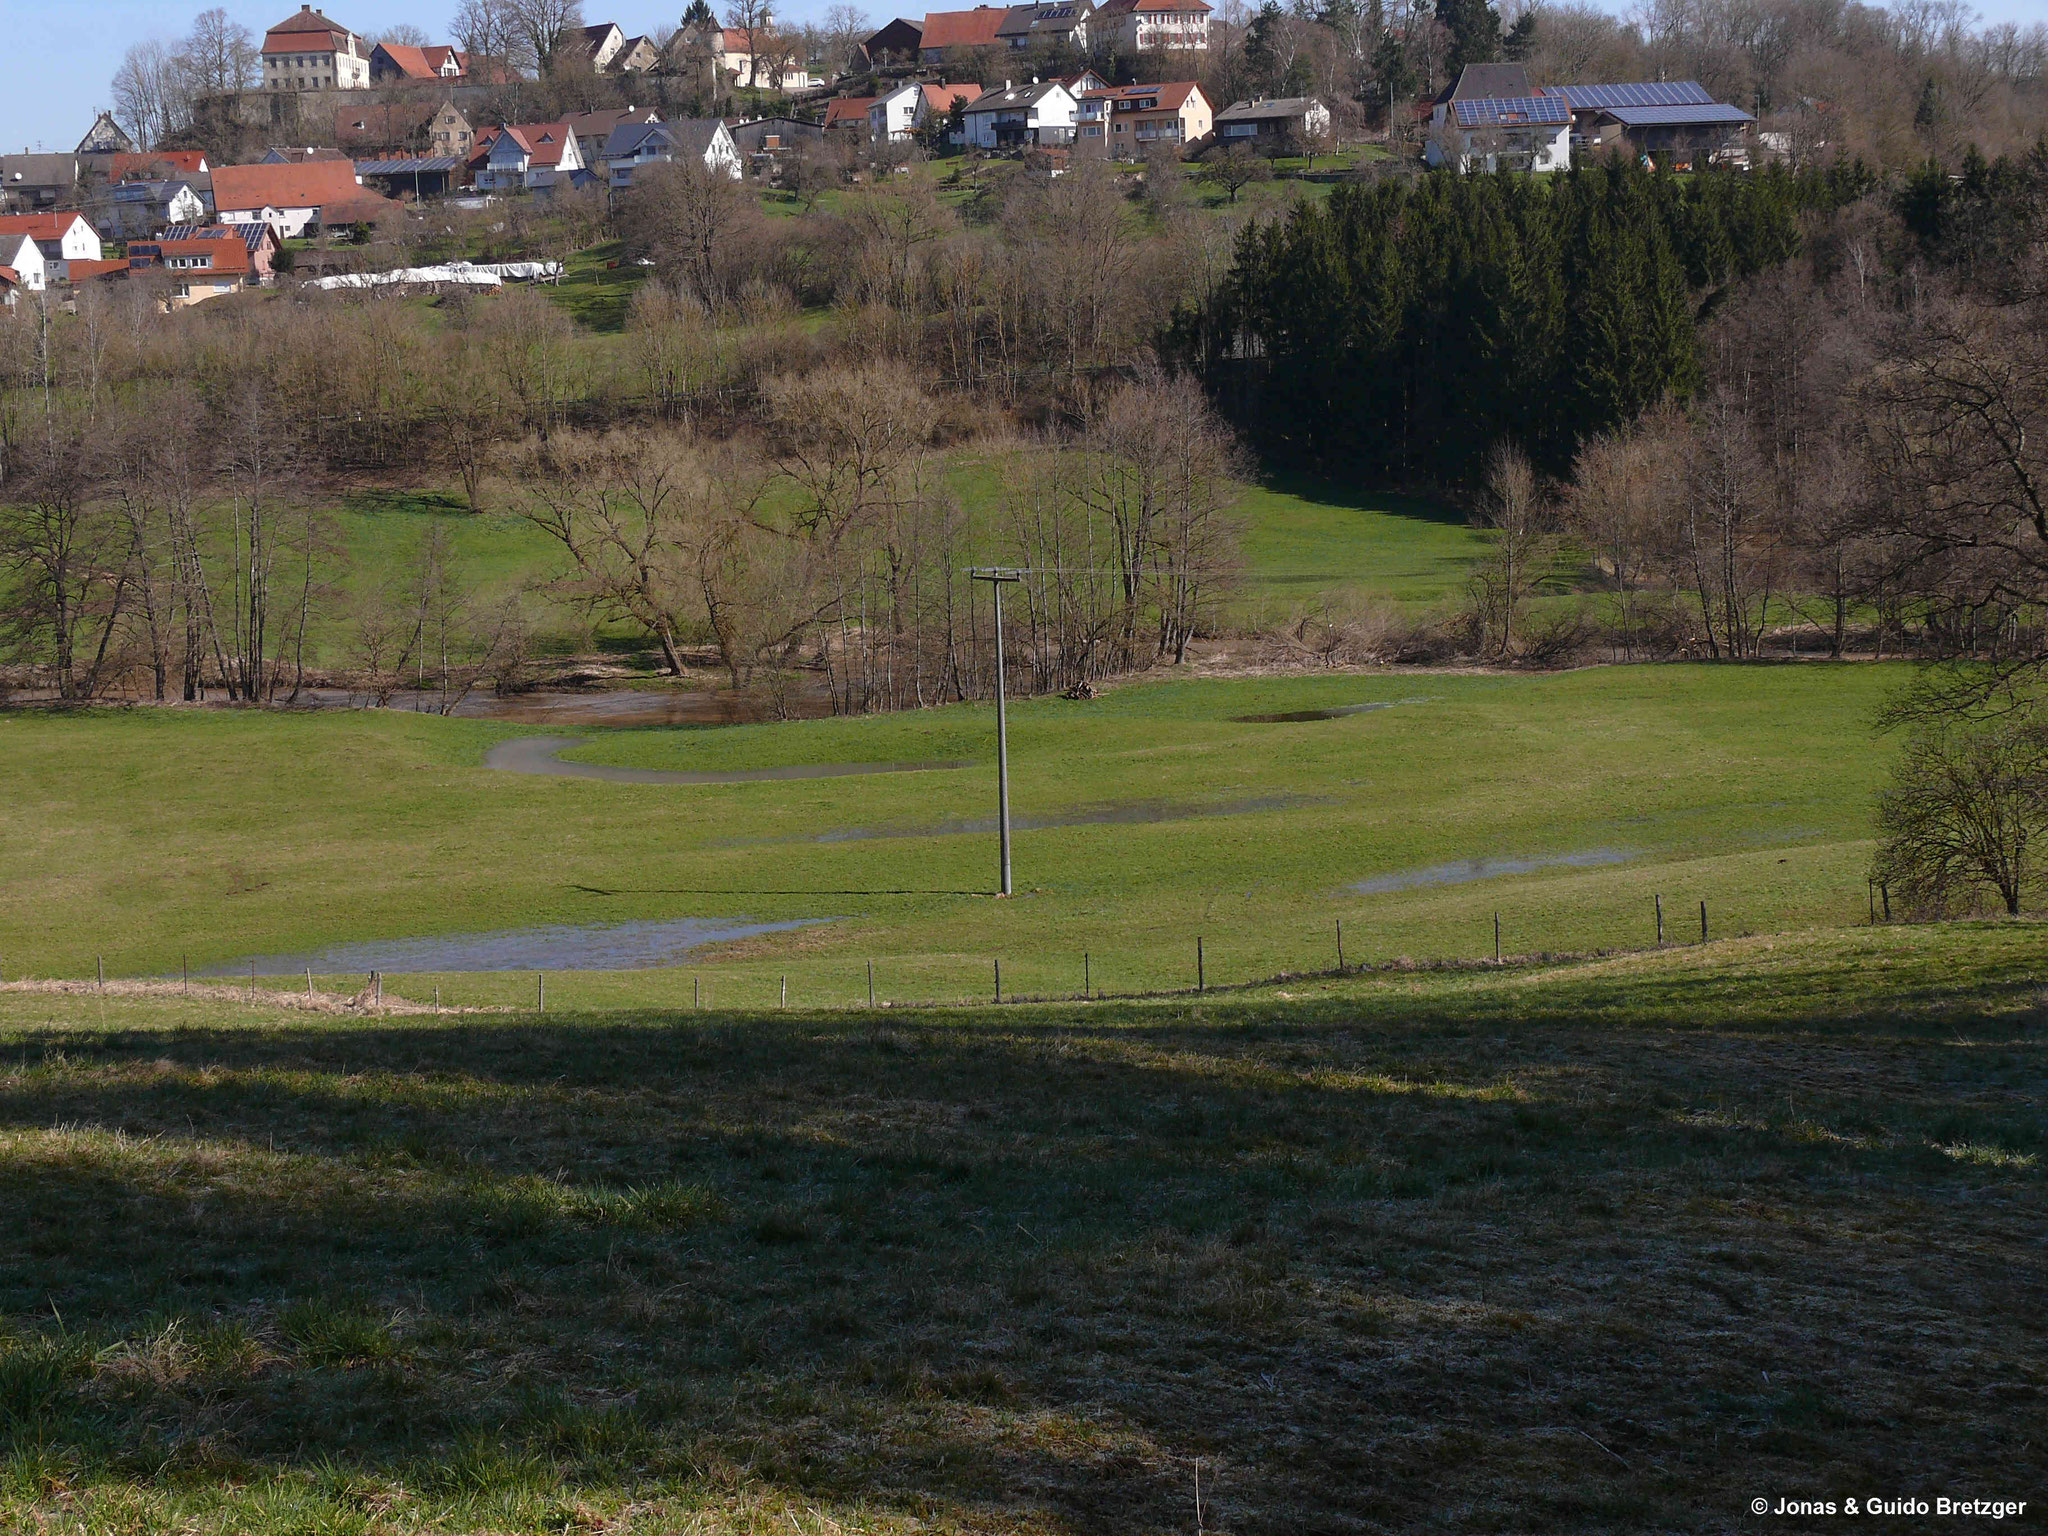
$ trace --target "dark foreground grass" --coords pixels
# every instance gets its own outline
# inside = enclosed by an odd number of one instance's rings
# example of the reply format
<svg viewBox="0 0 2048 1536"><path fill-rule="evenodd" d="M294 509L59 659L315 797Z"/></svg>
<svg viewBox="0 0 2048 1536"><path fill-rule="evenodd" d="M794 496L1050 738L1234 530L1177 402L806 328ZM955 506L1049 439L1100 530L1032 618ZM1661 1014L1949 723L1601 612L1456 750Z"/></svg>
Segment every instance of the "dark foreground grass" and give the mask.
<svg viewBox="0 0 2048 1536"><path fill-rule="evenodd" d="M1749 1530L1751 1498L1902 1494L2034 1498L2043 1492L2043 939L2038 924L1824 933L1522 974L1380 976L1215 1002L915 1014L311 1020L258 1006L0 994L0 1528L58 1531L1193 1531L1197 1460L1208 1531Z"/></svg>

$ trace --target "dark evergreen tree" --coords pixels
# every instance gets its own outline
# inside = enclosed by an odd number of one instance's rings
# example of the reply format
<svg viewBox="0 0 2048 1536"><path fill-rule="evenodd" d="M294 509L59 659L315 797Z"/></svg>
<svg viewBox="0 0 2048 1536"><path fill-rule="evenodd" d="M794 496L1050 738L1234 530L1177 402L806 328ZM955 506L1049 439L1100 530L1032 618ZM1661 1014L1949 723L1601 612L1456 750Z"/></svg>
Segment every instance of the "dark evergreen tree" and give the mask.
<svg viewBox="0 0 2048 1536"><path fill-rule="evenodd" d="M1451 36L1446 61L1447 72L1453 80L1466 64L1495 62L1502 57L1502 28L1499 14L1487 0L1437 0L1437 16Z"/></svg>

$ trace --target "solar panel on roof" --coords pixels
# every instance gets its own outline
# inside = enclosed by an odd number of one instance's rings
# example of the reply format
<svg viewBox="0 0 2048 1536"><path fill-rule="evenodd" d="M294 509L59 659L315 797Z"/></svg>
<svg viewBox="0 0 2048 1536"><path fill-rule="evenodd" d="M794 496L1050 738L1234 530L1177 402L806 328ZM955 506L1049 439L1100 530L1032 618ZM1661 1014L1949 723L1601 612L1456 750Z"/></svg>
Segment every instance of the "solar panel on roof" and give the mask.
<svg viewBox="0 0 2048 1536"><path fill-rule="evenodd" d="M1473 98L1451 102L1460 126L1522 123L1548 125L1562 125L1569 122L1569 108L1563 100L1553 97L1520 97L1516 98Z"/></svg>
<svg viewBox="0 0 2048 1536"><path fill-rule="evenodd" d="M1695 81L1645 82L1567 86L1558 88L1576 110L1599 110L1614 107L1643 107L1711 104L1715 99Z"/></svg>

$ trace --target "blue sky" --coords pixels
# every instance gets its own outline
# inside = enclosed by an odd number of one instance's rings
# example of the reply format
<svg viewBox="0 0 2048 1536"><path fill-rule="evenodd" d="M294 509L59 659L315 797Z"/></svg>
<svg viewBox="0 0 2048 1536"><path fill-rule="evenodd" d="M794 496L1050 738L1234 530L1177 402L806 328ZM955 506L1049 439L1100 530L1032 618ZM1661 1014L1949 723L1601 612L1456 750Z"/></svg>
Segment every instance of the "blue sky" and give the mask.
<svg viewBox="0 0 2048 1536"><path fill-rule="evenodd" d="M26 148L71 149L87 129L97 111L108 104L108 82L128 44L152 36L169 41L184 32L207 0L0 0L0 147L2 153ZM456 7L453 0L329 0L328 13L362 33L408 22L437 34ZM613 19L632 34L675 21L687 0L622 0L612 5L585 2L591 19ZM227 10L257 33L294 11L298 0L225 0ZM2043 0L1982 0L1978 8L1993 19L2033 22L2042 18ZM788 0L792 20L822 12L830 0ZM888 8L887 0L867 6L879 18Z"/></svg>

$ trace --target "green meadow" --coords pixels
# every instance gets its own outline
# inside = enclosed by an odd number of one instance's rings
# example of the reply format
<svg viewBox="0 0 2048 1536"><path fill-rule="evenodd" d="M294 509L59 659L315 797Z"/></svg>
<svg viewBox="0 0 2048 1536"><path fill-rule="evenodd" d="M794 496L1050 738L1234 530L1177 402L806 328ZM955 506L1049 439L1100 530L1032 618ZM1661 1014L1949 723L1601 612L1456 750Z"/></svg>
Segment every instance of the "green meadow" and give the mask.
<svg viewBox="0 0 2048 1536"><path fill-rule="evenodd" d="M72 1536L770 1533L1225 1533L1753 1530L1752 1498L2038 1498L2043 1367L2044 929L2005 923L1822 930L1584 963L1323 980L1197 1000L865 1012L634 1008L435 1017L297 1012L272 997L58 994L0 987L0 1528ZM442 777L474 794L443 737L359 737L382 796L331 809L366 890L428 879L451 906L469 900L467 864L428 874L400 850L450 854L416 808ZM174 726L130 784L159 799L89 876L66 846L37 887L65 911L122 862L162 902L187 878L167 849L196 803L168 798ZM196 834L234 842L242 879L278 881L288 819L237 778ZM315 769L281 810L305 819L335 783ZM517 844L539 825L518 811L500 829ZM214 883L206 906L264 897Z"/></svg>
<svg viewBox="0 0 2048 1536"><path fill-rule="evenodd" d="M970 1001L991 997L997 961L1012 996L1183 989L1219 986L1333 967L1340 921L1349 964L1490 958L1498 914L1504 954L1577 953L1652 946L1660 898L1671 943L1696 940L1703 901L1712 938L1863 921L1871 803L1892 747L1868 723L1901 674L1885 667L1813 665L1601 668L1555 675L1338 674L1280 679L1137 681L1093 701L1020 700L1010 717L1017 895L996 900L994 711L978 705L778 726L587 731L565 756L596 765L713 772L808 764L965 763L932 771L709 785L639 784L508 774L482 766L491 745L538 729L385 711L306 713L150 709L0 714L0 794L11 835L0 844L0 962L8 976L159 975L349 942L682 918L816 923L707 950L678 967L552 977L559 1006L641 1006L701 997L735 1007L789 998L795 1007L863 1003L872 960L879 1002ZM453 973L392 978L398 993L482 1004L529 997L532 978ZM1376 707L1327 719L1254 719L1363 705Z"/></svg>

